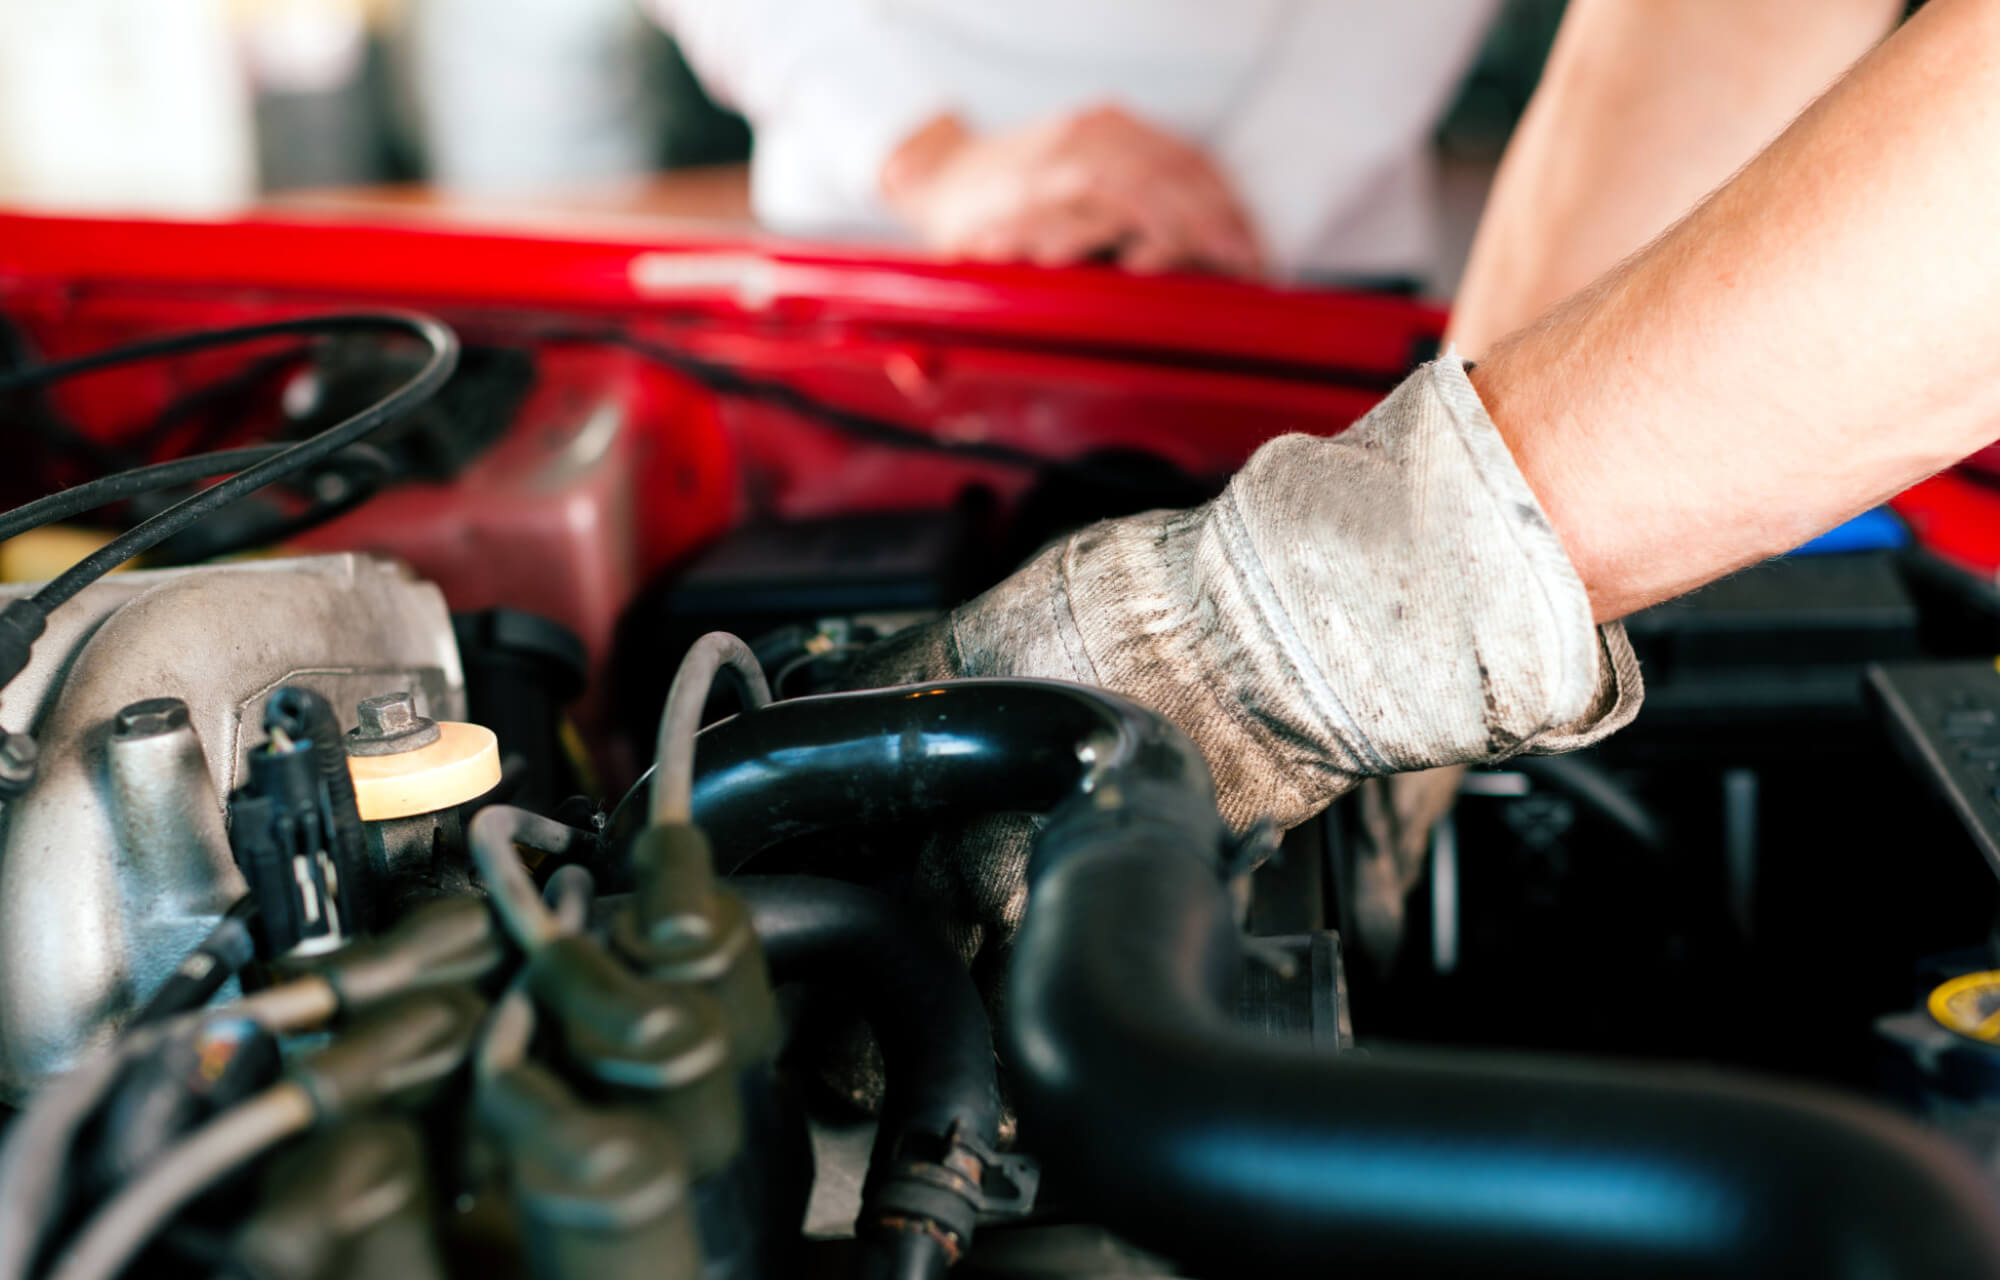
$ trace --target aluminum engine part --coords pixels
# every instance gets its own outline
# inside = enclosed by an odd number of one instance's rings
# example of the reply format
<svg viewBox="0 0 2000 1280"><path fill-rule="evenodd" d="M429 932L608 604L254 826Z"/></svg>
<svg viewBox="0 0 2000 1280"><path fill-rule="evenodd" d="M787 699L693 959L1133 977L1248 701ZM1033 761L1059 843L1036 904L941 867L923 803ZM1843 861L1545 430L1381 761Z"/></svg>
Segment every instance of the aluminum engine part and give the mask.
<svg viewBox="0 0 2000 1280"><path fill-rule="evenodd" d="M281 684L298 683L326 696L351 728L358 699L396 689L410 690L425 715L464 718L463 677L445 603L439 589L389 562L357 554L125 574L99 582L53 613L29 667L5 690L0 722L39 741L38 776L25 794L0 806L0 1094L17 1098L109 1032L154 990L244 890L223 830L227 796L243 781L267 696ZM34 588L7 586L0 600Z"/></svg>

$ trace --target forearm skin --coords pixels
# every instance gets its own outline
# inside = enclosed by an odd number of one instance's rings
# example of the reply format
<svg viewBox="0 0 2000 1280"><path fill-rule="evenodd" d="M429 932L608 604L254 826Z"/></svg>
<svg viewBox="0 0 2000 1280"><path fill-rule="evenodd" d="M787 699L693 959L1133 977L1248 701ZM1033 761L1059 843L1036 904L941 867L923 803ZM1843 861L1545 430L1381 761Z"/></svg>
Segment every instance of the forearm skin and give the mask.
<svg viewBox="0 0 2000 1280"><path fill-rule="evenodd" d="M1934 0L1814 105L1743 171L1647 248L1494 349L1473 382L1570 553L1601 621L1619 617L1791 548L2000 436L2000 6L1985 0Z"/></svg>
<svg viewBox="0 0 2000 1280"><path fill-rule="evenodd" d="M1451 339L1475 357L1648 242L1751 159L1893 27L1903 8L1897 0L1573 0L1527 114L1511 140L1483 214L1473 252L1453 307Z"/></svg>

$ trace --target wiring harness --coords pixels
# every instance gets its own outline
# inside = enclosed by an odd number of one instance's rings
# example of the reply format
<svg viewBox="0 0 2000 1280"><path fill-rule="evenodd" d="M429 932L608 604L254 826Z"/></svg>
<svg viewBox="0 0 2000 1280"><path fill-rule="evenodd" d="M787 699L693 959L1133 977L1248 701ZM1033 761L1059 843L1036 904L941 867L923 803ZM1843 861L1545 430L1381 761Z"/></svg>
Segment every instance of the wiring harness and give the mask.
<svg viewBox="0 0 2000 1280"><path fill-rule="evenodd" d="M300 474L360 445L369 435L435 396L455 369L460 347L455 333L439 320L415 313L386 311L309 316L229 328L190 332L116 347L79 357L0 372L0 397L39 390L63 381L115 367L284 336L320 336L361 332L407 335L428 347L428 360L402 385L362 410L297 443L225 450L118 472L28 504L0 517L0 536L11 536L108 503L217 475L227 478L145 519L27 596L0 607L0 690L26 668L51 612L117 567L163 543L217 511L262 488ZM360 465L379 474L387 469L379 454L364 450L352 455ZM300 519L314 522L334 512L323 507ZM337 505L343 510L360 499L352 490ZM280 537L298 522L288 522L267 532Z"/></svg>

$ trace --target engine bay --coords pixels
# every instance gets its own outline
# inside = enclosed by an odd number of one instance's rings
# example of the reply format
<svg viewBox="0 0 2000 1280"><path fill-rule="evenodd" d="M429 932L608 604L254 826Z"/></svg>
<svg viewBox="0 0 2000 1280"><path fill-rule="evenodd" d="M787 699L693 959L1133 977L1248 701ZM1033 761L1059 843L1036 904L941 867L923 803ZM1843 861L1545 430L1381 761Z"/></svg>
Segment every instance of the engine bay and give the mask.
<svg viewBox="0 0 2000 1280"><path fill-rule="evenodd" d="M1433 813L1366 789L1291 832L1226 826L1200 753L1156 711L1080 685L987 678L868 690L861 655L988 587L1053 537L1104 517L1202 502L1270 435L1339 431L1436 346L1439 316L1395 298L1274 293L1232 283L884 263L762 246L561 241L427 228L0 219L0 413L18 447L0 497L0 1277L245 1276L1051 1277L1280 1274L1979 1276L2000 1252L2000 587L2000 497L1978 470L1944 477L1821 543L1629 620L1651 691L1639 721L1599 747L1441 777ZM981 830L1026 868L1002 938L953 933L927 858Z"/></svg>

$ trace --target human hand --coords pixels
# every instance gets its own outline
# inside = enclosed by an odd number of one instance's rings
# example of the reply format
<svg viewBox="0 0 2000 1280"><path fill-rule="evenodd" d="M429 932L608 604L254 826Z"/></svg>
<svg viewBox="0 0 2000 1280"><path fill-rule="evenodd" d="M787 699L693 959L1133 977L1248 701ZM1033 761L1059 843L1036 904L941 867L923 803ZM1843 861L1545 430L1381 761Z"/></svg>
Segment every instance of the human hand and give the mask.
<svg viewBox="0 0 2000 1280"><path fill-rule="evenodd" d="M1146 273L1187 267L1252 277L1262 271L1262 254L1252 222L1216 166L1199 148L1114 107L1107 105L1007 133L975 135L953 116L940 117L908 137L883 167L882 189L889 206L910 224L927 245L949 254L986 261L1025 260L1044 265L1068 265L1109 253L1125 268Z"/></svg>
<svg viewBox="0 0 2000 1280"><path fill-rule="evenodd" d="M1093 683L1156 709L1186 732L1209 762L1222 815L1239 830L1263 818L1293 827L1369 776L1581 747L1627 722L1637 709L1641 679L1620 627L1594 628L1590 601L1565 552L1456 359L1427 365L1345 434L1330 439L1291 434L1265 444L1216 500L1195 510L1154 512L1096 524L1047 549L1022 570L942 621L895 637L858 661L855 683L888 684L961 676L1025 676ZM993 818L926 849L917 871L919 898L961 953L998 973L989 953L1008 944L1024 906L1028 827L1018 818Z"/></svg>

